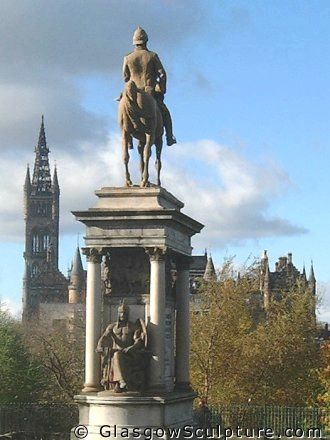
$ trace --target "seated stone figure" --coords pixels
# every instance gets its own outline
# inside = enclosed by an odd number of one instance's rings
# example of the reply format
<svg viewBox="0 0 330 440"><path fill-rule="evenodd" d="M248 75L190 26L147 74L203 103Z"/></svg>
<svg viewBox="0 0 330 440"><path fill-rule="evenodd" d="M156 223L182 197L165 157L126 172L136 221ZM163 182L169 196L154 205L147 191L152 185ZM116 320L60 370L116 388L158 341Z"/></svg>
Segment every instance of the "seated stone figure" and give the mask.
<svg viewBox="0 0 330 440"><path fill-rule="evenodd" d="M146 376L146 372L150 357L150 355L146 348L147 340L147 336L145 324L142 319L137 320L136 323L129 321L129 310L128 306L122 303L118 309L118 318L117 322L109 324L98 342L97 348L97 352L102 353L102 378L101 383L105 390L113 389L118 393L129 391L141 391L145 386Z"/></svg>

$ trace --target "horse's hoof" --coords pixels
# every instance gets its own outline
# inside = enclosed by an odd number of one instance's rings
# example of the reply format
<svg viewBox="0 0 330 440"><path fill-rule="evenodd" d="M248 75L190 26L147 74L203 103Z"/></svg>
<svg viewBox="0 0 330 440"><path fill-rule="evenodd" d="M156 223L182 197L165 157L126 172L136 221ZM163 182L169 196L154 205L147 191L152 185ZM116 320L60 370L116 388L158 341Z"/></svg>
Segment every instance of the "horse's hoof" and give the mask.
<svg viewBox="0 0 330 440"><path fill-rule="evenodd" d="M133 185L131 180L126 180L126 187L131 187Z"/></svg>
<svg viewBox="0 0 330 440"><path fill-rule="evenodd" d="M140 184L140 186L141 188L150 187L150 182L145 180L142 180Z"/></svg>

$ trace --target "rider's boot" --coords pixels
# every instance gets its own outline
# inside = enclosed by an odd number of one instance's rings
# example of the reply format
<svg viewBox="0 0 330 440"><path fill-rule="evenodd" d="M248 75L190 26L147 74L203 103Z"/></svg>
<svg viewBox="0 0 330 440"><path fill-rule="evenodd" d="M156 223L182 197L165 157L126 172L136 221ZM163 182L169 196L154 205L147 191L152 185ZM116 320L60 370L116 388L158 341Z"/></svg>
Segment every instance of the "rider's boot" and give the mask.
<svg viewBox="0 0 330 440"><path fill-rule="evenodd" d="M166 135L167 144L168 146L172 146L172 145L177 143L177 141L174 135L171 133L170 135Z"/></svg>
<svg viewBox="0 0 330 440"><path fill-rule="evenodd" d="M162 100L159 104L160 109L162 113L164 128L165 126L167 145L170 146L176 143L177 143L175 136L173 134L172 121L170 113L168 109L163 101Z"/></svg>

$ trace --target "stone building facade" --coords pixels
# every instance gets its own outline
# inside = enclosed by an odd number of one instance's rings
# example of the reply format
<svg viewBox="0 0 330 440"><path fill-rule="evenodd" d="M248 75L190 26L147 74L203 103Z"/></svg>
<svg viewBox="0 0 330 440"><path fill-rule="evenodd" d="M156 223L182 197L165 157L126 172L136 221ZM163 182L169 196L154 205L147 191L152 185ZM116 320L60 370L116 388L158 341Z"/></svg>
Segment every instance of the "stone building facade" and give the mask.
<svg viewBox="0 0 330 440"><path fill-rule="evenodd" d="M267 310L272 299L280 300L283 294L299 284L309 289L312 295L316 295L316 281L312 262L311 265L309 277L307 279L305 267L303 267L302 273L297 269L293 263L292 258L292 253L288 253L288 255L280 257L275 264L275 271L270 271L267 251L265 250L260 263L260 293L262 294L264 309Z"/></svg>

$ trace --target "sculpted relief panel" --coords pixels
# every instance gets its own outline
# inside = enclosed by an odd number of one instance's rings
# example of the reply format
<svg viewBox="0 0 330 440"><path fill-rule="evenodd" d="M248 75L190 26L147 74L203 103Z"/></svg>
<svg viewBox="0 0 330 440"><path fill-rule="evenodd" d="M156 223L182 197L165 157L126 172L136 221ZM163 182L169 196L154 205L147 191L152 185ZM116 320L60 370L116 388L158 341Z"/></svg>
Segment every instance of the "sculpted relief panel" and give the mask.
<svg viewBox="0 0 330 440"><path fill-rule="evenodd" d="M106 258L105 265L103 272L104 276L105 293L112 296L123 297L135 296L149 293L150 266L148 257L142 248L119 248L117 249L111 249L111 250Z"/></svg>

